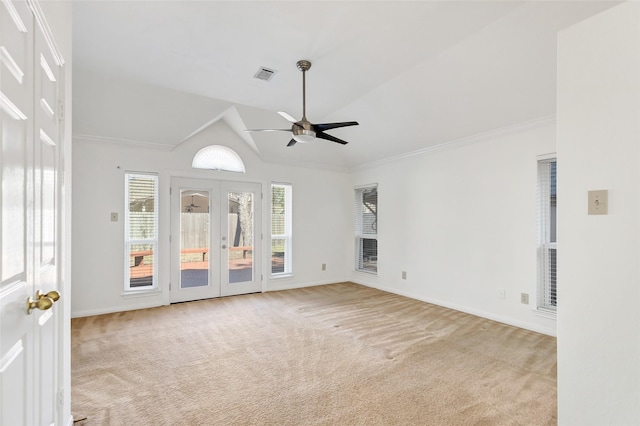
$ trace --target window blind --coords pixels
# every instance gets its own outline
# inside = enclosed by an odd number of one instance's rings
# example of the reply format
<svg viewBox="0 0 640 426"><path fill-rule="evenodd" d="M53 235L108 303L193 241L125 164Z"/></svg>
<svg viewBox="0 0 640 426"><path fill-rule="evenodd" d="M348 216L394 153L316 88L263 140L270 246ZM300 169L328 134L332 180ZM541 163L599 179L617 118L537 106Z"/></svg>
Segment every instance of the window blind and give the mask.
<svg viewBox="0 0 640 426"><path fill-rule="evenodd" d="M557 222L556 218L557 198L557 160L553 158L538 161L538 308L544 310L557 311Z"/></svg>
<svg viewBox="0 0 640 426"><path fill-rule="evenodd" d="M285 274L292 274L292 188L290 184L272 184L271 201L271 229L272 263L272 275Z"/></svg>
<svg viewBox="0 0 640 426"><path fill-rule="evenodd" d="M355 233L356 255L356 270L366 272L377 273L377 260L378 254L377 243L378 215L378 191L377 186L369 186L355 189Z"/></svg>
<svg viewBox="0 0 640 426"><path fill-rule="evenodd" d="M127 173L125 177L126 209L125 214L125 291L157 286L158 208L158 177L155 175Z"/></svg>

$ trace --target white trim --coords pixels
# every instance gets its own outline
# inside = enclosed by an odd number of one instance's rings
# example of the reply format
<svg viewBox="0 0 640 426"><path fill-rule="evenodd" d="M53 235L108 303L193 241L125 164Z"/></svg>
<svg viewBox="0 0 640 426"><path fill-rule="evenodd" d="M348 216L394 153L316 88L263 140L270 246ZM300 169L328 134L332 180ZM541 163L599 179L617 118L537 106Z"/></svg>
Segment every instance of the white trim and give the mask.
<svg viewBox="0 0 640 426"><path fill-rule="evenodd" d="M16 120L27 120L27 116L0 91L0 107L11 117Z"/></svg>
<svg viewBox="0 0 640 426"><path fill-rule="evenodd" d="M554 153L541 154L536 157L537 161L553 159L557 159L557 153L553 152Z"/></svg>
<svg viewBox="0 0 640 426"><path fill-rule="evenodd" d="M548 115L524 122L461 138L433 145L414 151L393 156L383 159L374 161L353 167L350 171L356 171L376 167L410 158L429 154L435 152L457 148L482 142L533 128L537 128L554 123L556 119L555 115Z"/></svg>
<svg viewBox="0 0 640 426"><path fill-rule="evenodd" d="M55 148L56 144L43 129L40 129L40 140L45 143Z"/></svg>
<svg viewBox="0 0 640 426"><path fill-rule="evenodd" d="M0 374L4 373L7 369L19 355L23 352L24 348L22 342L22 340L18 340L0 360Z"/></svg>
<svg viewBox="0 0 640 426"><path fill-rule="evenodd" d="M294 274L290 273L281 273L277 274L270 274L269 279L271 280L290 279L294 278Z"/></svg>
<svg viewBox="0 0 640 426"><path fill-rule="evenodd" d="M41 67L47 76L50 81L51 82L55 82L57 81L53 73L53 72L45 58L43 54L41 54L40 57L40 63Z"/></svg>
<svg viewBox="0 0 640 426"><path fill-rule="evenodd" d="M126 299L130 298L143 297L154 295L162 294L162 290L159 288L142 288L138 290L133 289L124 291L121 294L122 297Z"/></svg>
<svg viewBox="0 0 640 426"><path fill-rule="evenodd" d="M537 308L539 309L534 309L532 310L535 315L544 318L552 320L557 320L557 312L555 312L548 310L541 309Z"/></svg>
<svg viewBox="0 0 640 426"><path fill-rule="evenodd" d="M137 147L140 147L156 149L163 151L170 151L174 149L174 145L157 143L146 141L141 141L126 139L99 136L82 134L73 134L73 140L76 141L92 142L97 143L107 143Z"/></svg>
<svg viewBox="0 0 640 426"><path fill-rule="evenodd" d="M374 286L364 282L360 282L352 280L352 282L369 287L418 300L469 314L495 321L505 324L554 337L558 336L556 328L550 328L524 321L517 320L466 306L451 303L436 299L420 296L410 292L400 291L382 286Z"/></svg>
<svg viewBox="0 0 640 426"><path fill-rule="evenodd" d="M4 46L0 46L0 62L5 64L5 65L13 76L14 76L20 85L23 83L24 72L22 70Z"/></svg>
<svg viewBox="0 0 640 426"><path fill-rule="evenodd" d="M290 290L309 287L334 284L344 282L350 282L350 280L346 278L342 280L319 281L311 282L306 282L303 284L294 284L290 286L279 285L273 286L266 286L268 287L265 292L276 291Z"/></svg>
<svg viewBox="0 0 640 426"><path fill-rule="evenodd" d="M40 101L40 105L42 110L48 114L49 114L50 117L54 117L55 114L53 110L46 100L45 98L41 98Z"/></svg>
<svg viewBox="0 0 640 426"><path fill-rule="evenodd" d="M86 310L71 313L71 318L76 318L100 315L123 312L135 310L154 308L166 305L160 301L156 301L154 302L150 301L146 303L140 303L128 305L119 305L106 308Z"/></svg>
<svg viewBox="0 0 640 426"><path fill-rule="evenodd" d="M53 36L51 29L39 4L38 0L27 0L28 3L43 34L44 39L57 66L61 67L66 63L59 48Z"/></svg>
<svg viewBox="0 0 640 426"><path fill-rule="evenodd" d="M27 29L24 23L20 17L11 0L2 0L8 12L17 28L19 32L27 33Z"/></svg>

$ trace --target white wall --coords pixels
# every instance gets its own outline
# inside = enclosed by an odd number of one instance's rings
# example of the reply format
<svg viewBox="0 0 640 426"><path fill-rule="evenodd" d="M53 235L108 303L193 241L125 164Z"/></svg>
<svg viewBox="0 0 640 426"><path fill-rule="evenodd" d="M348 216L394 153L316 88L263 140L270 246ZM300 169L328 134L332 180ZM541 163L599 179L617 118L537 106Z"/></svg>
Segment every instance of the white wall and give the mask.
<svg viewBox="0 0 640 426"><path fill-rule="evenodd" d="M269 189L271 182L290 182L293 186L293 276L289 278L269 279L270 262L264 261L265 290L281 289L343 281L348 278L349 258L347 245L350 240L352 217L348 174L341 172L265 163L222 120L170 151L152 148L74 139L73 179L74 194L73 209L73 275L72 316L80 316L163 305L169 302L169 188L171 176L245 181L262 183L264 196L262 224L265 235L264 253L269 253L270 212ZM160 175L159 192L159 291L133 296L123 295L124 267L124 171L156 172ZM193 156L202 146L219 144L231 147L243 158L247 171L245 175L227 172L204 171L190 169ZM110 212L118 212L120 221L110 222ZM321 271L321 263L327 263L327 271Z"/></svg>
<svg viewBox="0 0 640 426"><path fill-rule="evenodd" d="M558 108L558 181L560 194L558 226L559 262L558 368L558 397L559 425L640 425L640 83L640 4L629 2L587 20L561 33L559 37ZM609 190L609 214L605 216L587 216L587 190Z"/></svg>
<svg viewBox="0 0 640 426"><path fill-rule="evenodd" d="M372 166L353 173L353 186L377 182L379 190L378 276L357 272L351 273L353 281L555 336L556 330L555 319L540 316L535 310L536 286L537 156L555 152L555 125L551 118L453 143L410 157ZM520 304L521 292L529 293L530 305ZM506 297L499 299L499 290L504 288ZM407 280L401 280L401 271L407 271Z"/></svg>

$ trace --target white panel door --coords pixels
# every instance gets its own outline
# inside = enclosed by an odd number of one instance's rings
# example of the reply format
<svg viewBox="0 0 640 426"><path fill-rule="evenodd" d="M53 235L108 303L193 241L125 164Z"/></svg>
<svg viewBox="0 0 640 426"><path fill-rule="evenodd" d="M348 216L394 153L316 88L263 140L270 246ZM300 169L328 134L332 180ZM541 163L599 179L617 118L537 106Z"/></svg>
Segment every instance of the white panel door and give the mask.
<svg viewBox="0 0 640 426"><path fill-rule="evenodd" d="M2 182L0 193L0 250L2 257L0 268L0 425L55 424L58 409L57 400L57 347L59 324L58 310L54 306L58 298L58 213L59 197L58 164L60 125L57 115L59 87L62 74L42 33L42 28L30 9L35 5L22 1L3 0L0 6L0 122L2 155L0 159ZM32 300L32 307L28 309L28 300Z"/></svg>
<svg viewBox="0 0 640 426"><path fill-rule="evenodd" d="M61 122L59 114L60 97L63 92L61 67L58 66L39 26L35 24L34 63L34 159L33 165L34 181L33 185L34 229L34 283L36 290L46 295L54 295L59 291L59 217L58 213L60 201L59 160L61 133ZM59 334L62 311L55 306L45 311L35 309L31 315L36 319L34 337L35 370L37 374L34 383L39 394L36 398L38 402L36 424L53 425L57 417L58 399L56 395L59 388L57 370L59 349L57 345L60 339ZM55 295L53 301L57 302Z"/></svg>
<svg viewBox="0 0 640 426"><path fill-rule="evenodd" d="M176 178L171 179L171 303L240 294L262 291L261 260L261 184L243 183L201 179Z"/></svg>
<svg viewBox="0 0 640 426"><path fill-rule="evenodd" d="M25 425L34 423L35 404L33 382L33 337L34 317L26 315L25 300L35 292L33 277L33 212L27 209L32 206L32 191L33 123L33 92L30 84L33 79L33 20L28 6L23 2L4 2L0 7L0 119L2 154L0 161L2 180L0 203L1 250L0 279L0 398L0 425Z"/></svg>

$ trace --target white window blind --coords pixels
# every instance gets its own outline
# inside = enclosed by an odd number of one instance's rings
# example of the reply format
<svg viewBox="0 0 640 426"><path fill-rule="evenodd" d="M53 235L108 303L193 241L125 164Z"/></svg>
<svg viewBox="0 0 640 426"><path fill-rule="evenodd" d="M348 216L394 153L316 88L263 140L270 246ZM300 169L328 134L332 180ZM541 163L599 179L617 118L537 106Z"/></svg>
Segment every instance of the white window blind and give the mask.
<svg viewBox="0 0 640 426"><path fill-rule="evenodd" d="M557 168L557 162L555 158L538 160L538 309L557 312L557 227L556 222L557 188L556 176Z"/></svg>
<svg viewBox="0 0 640 426"><path fill-rule="evenodd" d="M356 255L356 270L366 272L377 273L377 259L378 255L377 250L378 208L378 193L377 186L369 186L355 189L355 233Z"/></svg>
<svg viewBox="0 0 640 426"><path fill-rule="evenodd" d="M273 276L288 274L292 274L292 186L289 184L278 184L274 183L271 187L271 239L272 267L271 272Z"/></svg>
<svg viewBox="0 0 640 426"><path fill-rule="evenodd" d="M158 207L158 179L156 175L128 173L125 176L125 196L126 200L125 215L125 290L135 290L153 288L157 287Z"/></svg>

